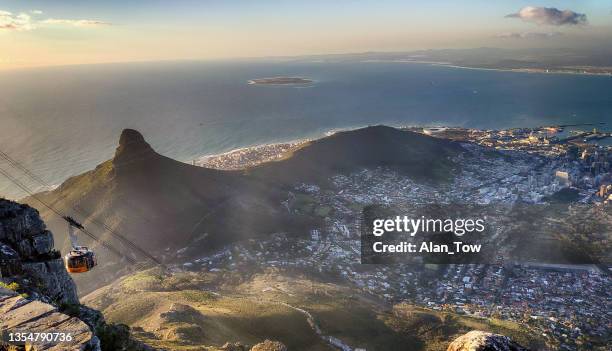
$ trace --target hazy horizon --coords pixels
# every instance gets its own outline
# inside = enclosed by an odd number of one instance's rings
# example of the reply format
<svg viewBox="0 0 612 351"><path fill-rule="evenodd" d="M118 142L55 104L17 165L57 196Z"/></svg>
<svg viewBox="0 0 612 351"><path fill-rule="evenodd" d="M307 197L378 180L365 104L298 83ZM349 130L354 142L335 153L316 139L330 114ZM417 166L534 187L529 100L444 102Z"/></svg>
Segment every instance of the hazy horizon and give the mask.
<svg viewBox="0 0 612 351"><path fill-rule="evenodd" d="M328 2L321 1L295 2L274 1L262 3L240 1L176 1L169 3L154 1L134 1L127 4L115 1L81 3L73 0L48 2L33 0L23 1L9 0L0 4L0 69L24 67L103 63L255 58L373 52L403 52L427 49L447 49L488 47L511 48L568 48L586 51L612 46L612 5L604 1L575 2L565 1L505 1L494 4L484 1L462 3L447 1L428 3L394 1Z"/></svg>

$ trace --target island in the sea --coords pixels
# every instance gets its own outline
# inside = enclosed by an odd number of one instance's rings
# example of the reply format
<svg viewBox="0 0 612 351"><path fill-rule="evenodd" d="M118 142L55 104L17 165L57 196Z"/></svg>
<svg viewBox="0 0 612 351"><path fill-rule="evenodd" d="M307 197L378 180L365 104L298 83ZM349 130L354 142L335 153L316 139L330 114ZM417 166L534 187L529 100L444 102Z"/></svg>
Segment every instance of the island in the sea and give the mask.
<svg viewBox="0 0 612 351"><path fill-rule="evenodd" d="M313 83L313 80L308 79L301 77L285 77L281 76L279 77L261 78L249 80L248 82L249 84L264 85L298 85L309 84Z"/></svg>

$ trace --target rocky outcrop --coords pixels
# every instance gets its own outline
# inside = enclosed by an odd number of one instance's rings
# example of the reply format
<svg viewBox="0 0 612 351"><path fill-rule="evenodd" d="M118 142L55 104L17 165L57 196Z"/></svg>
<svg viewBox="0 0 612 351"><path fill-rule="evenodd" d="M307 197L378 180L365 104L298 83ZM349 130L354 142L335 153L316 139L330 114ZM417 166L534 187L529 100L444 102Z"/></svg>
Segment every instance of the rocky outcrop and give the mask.
<svg viewBox="0 0 612 351"><path fill-rule="evenodd" d="M220 350L227 351L284 351L288 350L286 346L282 343L277 341L266 340L262 342L255 345L251 348L242 344L238 342L234 343L227 343L222 346Z"/></svg>
<svg viewBox="0 0 612 351"><path fill-rule="evenodd" d="M448 346L447 351L529 351L529 350L514 342L509 338L505 336L481 331L471 331L466 334L461 336L456 339Z"/></svg>
<svg viewBox="0 0 612 351"><path fill-rule="evenodd" d="M78 299L76 286L65 270L63 262L61 258L54 259L41 262L27 262L23 263L23 267L24 273L37 280L43 288L44 295L48 296L53 300L63 303L79 303Z"/></svg>
<svg viewBox="0 0 612 351"><path fill-rule="evenodd" d="M287 351L287 347L283 344L281 342L275 341L265 340L264 342L257 344L256 345L252 347L250 351Z"/></svg>
<svg viewBox="0 0 612 351"><path fill-rule="evenodd" d="M12 291L0 288L0 332L9 331L50 332L62 332L70 335L71 340L60 342L59 340L48 342L44 344L32 344L30 350L38 351L45 350L81 350L100 351L100 343L98 339L91 331L88 325L79 319L62 313L53 305L36 300L29 300L24 298Z"/></svg>
<svg viewBox="0 0 612 351"><path fill-rule="evenodd" d="M248 347L238 342L233 343L227 342L221 348L222 351L248 351Z"/></svg>
<svg viewBox="0 0 612 351"><path fill-rule="evenodd" d="M52 233L46 229L45 224L39 216L38 211L26 205L19 204L8 200L0 199L0 276L4 281L17 282L23 291L36 298L48 302L54 302L60 304L77 304L78 300L76 286L64 267L60 253L54 249L54 239Z"/></svg>
<svg viewBox="0 0 612 351"><path fill-rule="evenodd" d="M100 350L100 344L89 325L78 318L61 312L58 306L78 306L79 302L75 284L64 268L60 253L54 249L54 237L39 216L38 211L28 206L5 200L0 198L0 278L2 285L10 289L0 289L0 331L57 332L70 333L72 340L68 342L48 342L43 345L33 345L31 350Z"/></svg>
<svg viewBox="0 0 612 351"><path fill-rule="evenodd" d="M159 156L146 141L141 133L132 129L124 129L120 136L119 145L116 150L115 156L113 160L113 165L116 167L120 167L137 161L140 162L149 158L154 158Z"/></svg>
<svg viewBox="0 0 612 351"><path fill-rule="evenodd" d="M60 252L54 249L54 237L39 216L38 211L28 206L0 198L0 284L5 287L0 287L0 333L7 331L24 331L37 333L58 332L70 333L72 342L48 342L29 346L28 350L76 350L99 351L123 350L138 351L151 351L153 348L131 339L128 326L107 324L100 312L79 304L76 287L72 279L64 267ZM0 351L6 348L0 341Z"/></svg>

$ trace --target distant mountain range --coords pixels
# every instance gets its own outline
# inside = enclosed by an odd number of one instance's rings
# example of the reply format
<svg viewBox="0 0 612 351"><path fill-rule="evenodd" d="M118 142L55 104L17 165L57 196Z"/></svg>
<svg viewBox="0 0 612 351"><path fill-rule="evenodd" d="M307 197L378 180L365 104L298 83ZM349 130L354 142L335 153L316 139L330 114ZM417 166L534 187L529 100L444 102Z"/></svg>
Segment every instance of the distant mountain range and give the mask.
<svg viewBox="0 0 612 351"><path fill-rule="evenodd" d="M300 56L296 57L285 57L280 59L293 60L312 60L334 62L368 61L409 62L425 62L474 68L480 68L510 70L544 70L563 71L569 73L612 73L612 49L608 48L592 49L547 48L510 49L482 47L469 49L442 49L422 50L406 52L370 52L343 54Z"/></svg>

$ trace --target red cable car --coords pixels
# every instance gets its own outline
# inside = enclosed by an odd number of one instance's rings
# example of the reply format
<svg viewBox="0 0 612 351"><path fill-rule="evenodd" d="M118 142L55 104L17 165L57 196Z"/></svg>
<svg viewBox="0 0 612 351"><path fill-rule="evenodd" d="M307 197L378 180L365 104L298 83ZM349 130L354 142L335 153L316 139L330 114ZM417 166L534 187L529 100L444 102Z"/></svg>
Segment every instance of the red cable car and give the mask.
<svg viewBox="0 0 612 351"><path fill-rule="evenodd" d="M97 265L97 261L95 253L91 250L84 246L77 246L77 238L75 233L75 229L85 229L82 225L70 217L63 217L68 222L69 228L69 232L72 248L69 253L64 256L64 262L66 269L69 273L82 273L90 270Z"/></svg>
<svg viewBox="0 0 612 351"><path fill-rule="evenodd" d="M94 252L83 246L73 247L72 249L64 258L65 267L69 273L81 273L86 272L90 270L97 265L97 260Z"/></svg>

